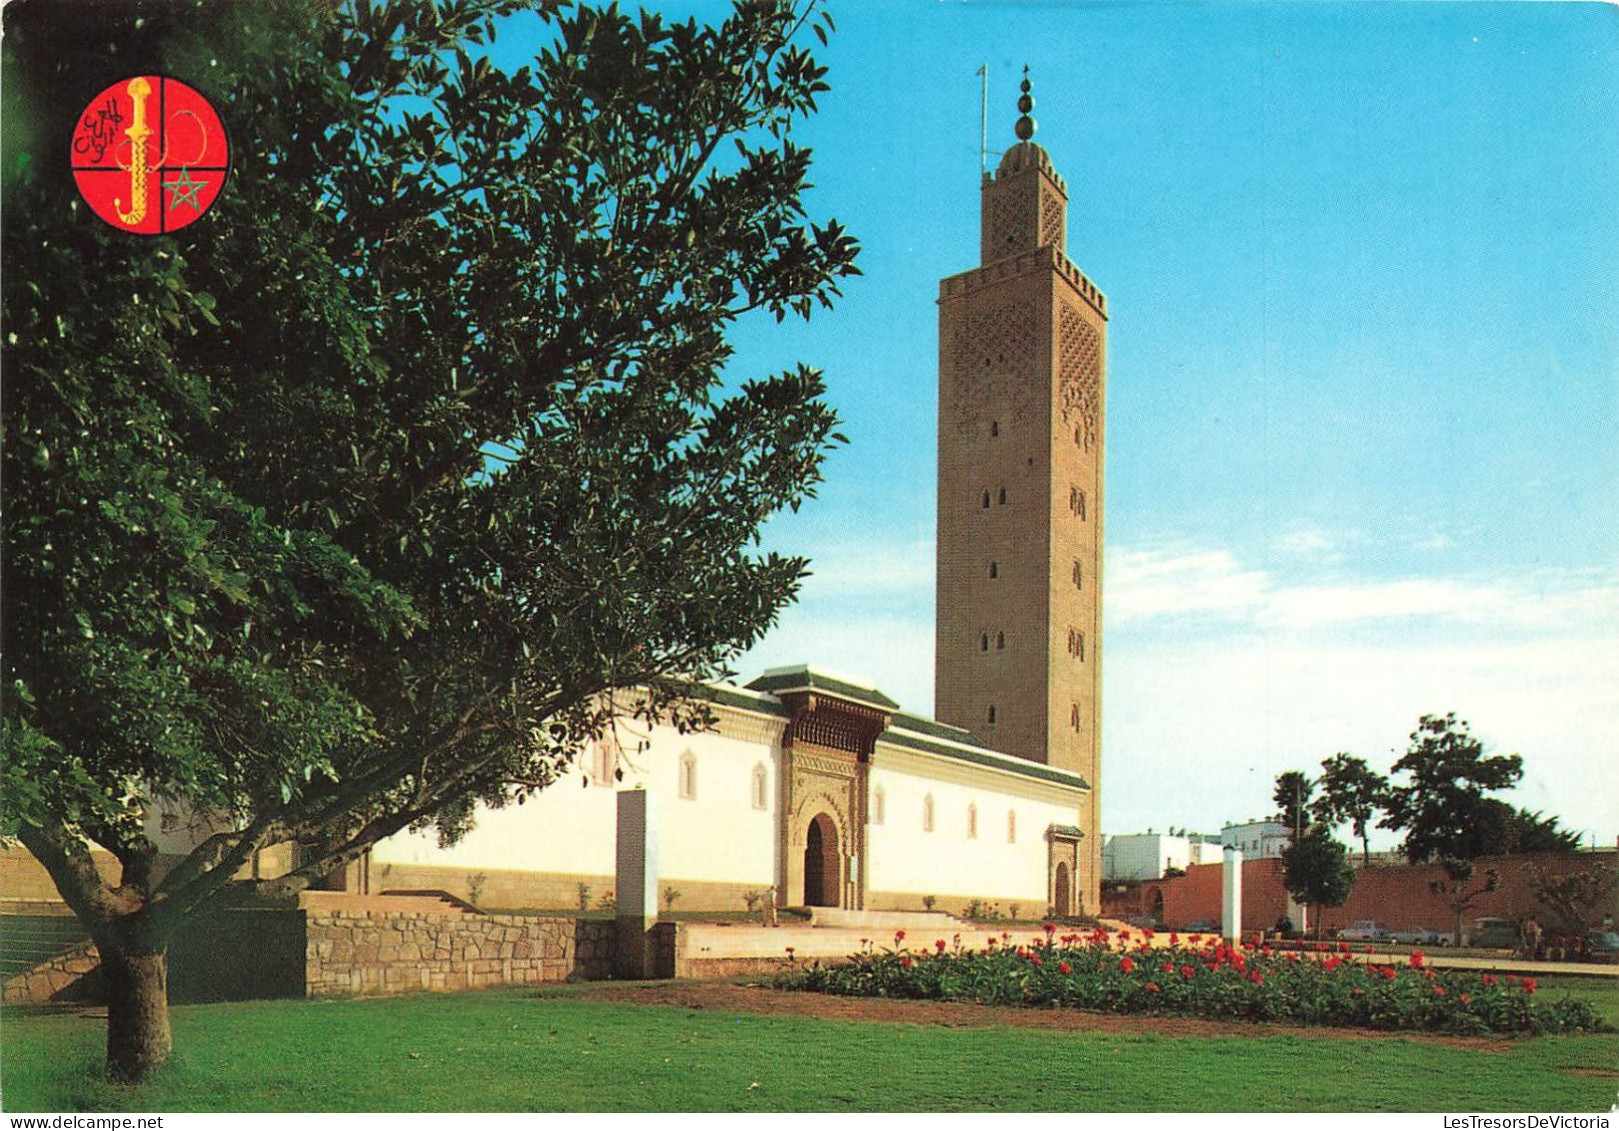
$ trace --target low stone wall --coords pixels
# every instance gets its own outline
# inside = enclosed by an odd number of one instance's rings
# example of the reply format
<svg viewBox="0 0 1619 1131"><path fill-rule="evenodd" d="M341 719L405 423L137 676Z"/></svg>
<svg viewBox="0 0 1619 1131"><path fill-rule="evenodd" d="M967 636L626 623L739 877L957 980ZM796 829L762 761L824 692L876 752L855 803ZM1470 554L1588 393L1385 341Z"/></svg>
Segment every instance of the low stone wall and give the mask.
<svg viewBox="0 0 1619 1131"><path fill-rule="evenodd" d="M93 944L86 943L81 946L57 956L5 981L0 997L5 1005L92 1001L102 1000L99 953Z"/></svg>
<svg viewBox="0 0 1619 1131"><path fill-rule="evenodd" d="M594 979L610 977L615 930L612 922L501 915L353 914L307 912L306 994L311 997L388 994L418 991L445 991L566 981L569 977Z"/></svg>

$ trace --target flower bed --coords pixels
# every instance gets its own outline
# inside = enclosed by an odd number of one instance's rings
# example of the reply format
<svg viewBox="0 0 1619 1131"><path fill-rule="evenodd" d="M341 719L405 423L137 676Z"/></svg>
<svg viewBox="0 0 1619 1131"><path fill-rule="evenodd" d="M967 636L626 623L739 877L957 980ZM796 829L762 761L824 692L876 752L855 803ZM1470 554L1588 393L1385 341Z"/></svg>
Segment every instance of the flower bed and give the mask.
<svg viewBox="0 0 1619 1131"><path fill-rule="evenodd" d="M899 930L892 949L868 945L845 964L808 966L783 977L788 988L845 995L1066 1007L1118 1013L1144 1013L1464 1034L1533 1034L1604 1030L1606 1026L1585 1002L1537 996L1535 978L1430 968L1419 950L1400 965L1382 964L1352 953L1346 943L1312 952L1277 952L1255 940L1234 948L1218 937L1171 935L1155 944L1153 931L1110 932L1101 928L1085 935L1060 935L1049 924L1041 935L1020 946L1008 934L979 952L961 947L959 937L912 951Z"/></svg>

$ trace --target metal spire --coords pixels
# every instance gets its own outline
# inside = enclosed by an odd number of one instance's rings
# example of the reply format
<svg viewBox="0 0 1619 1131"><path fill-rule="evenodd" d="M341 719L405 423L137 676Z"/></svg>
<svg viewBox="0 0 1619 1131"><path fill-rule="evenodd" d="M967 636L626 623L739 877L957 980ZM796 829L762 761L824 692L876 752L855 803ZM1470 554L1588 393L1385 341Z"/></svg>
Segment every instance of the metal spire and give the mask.
<svg viewBox="0 0 1619 1131"><path fill-rule="evenodd" d="M1024 76L1021 83L1021 94L1016 105L1021 115L1015 123L1015 134L1020 141L1026 142L1031 140L1036 130L1036 120L1030 115L1035 103L1031 93L1031 82L1028 76L1029 69L1026 64L1023 69Z"/></svg>

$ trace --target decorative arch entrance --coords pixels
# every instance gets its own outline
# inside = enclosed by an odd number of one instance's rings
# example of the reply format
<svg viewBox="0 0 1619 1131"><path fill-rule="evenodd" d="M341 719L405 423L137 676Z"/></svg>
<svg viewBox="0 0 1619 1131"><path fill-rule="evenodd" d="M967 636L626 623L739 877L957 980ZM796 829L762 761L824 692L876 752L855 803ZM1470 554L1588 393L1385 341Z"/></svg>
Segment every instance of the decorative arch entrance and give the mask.
<svg viewBox="0 0 1619 1131"><path fill-rule="evenodd" d="M1054 901L1055 915L1060 918L1065 918L1071 915L1070 895L1072 888L1070 871L1067 862L1059 862L1056 867Z"/></svg>
<svg viewBox="0 0 1619 1131"><path fill-rule="evenodd" d="M806 845L804 855L804 902L806 906L840 907L841 871L837 828L831 817L823 811L811 820L806 831Z"/></svg>

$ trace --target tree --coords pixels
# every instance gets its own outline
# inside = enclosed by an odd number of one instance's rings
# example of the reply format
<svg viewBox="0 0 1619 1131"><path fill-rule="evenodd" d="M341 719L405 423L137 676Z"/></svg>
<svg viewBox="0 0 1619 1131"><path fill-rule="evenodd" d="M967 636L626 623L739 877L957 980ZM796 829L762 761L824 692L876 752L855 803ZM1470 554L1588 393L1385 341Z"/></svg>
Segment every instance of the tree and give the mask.
<svg viewBox="0 0 1619 1131"><path fill-rule="evenodd" d="M1340 752L1322 762L1322 773L1319 779L1322 795L1316 801L1312 812L1317 820L1332 826L1348 823L1362 844L1364 862L1369 863L1369 842L1368 829L1374 814L1385 805L1388 783L1386 778L1372 770L1364 760L1344 752Z"/></svg>
<svg viewBox="0 0 1619 1131"><path fill-rule="evenodd" d="M1490 851L1487 817L1493 800L1485 798L1485 792L1509 788L1523 776L1519 755L1484 756L1483 745L1453 713L1445 716L1422 716L1407 752L1393 765L1393 772L1408 774L1408 784L1390 786L1383 827L1407 832L1403 848L1410 863L1442 862L1453 880L1466 880L1473 872L1469 861Z"/></svg>
<svg viewBox="0 0 1619 1131"><path fill-rule="evenodd" d="M1593 921L1592 915L1611 905L1612 898L1619 889L1619 869L1611 865L1598 864L1562 875L1554 874L1532 861L1524 865L1525 874L1533 886L1537 900L1555 913L1561 928L1579 934L1588 929Z"/></svg>
<svg viewBox="0 0 1619 1131"><path fill-rule="evenodd" d="M1279 808L1281 821L1289 830L1289 842L1294 843L1300 839L1308 824L1311 799L1316 783L1299 771L1285 771L1277 777L1273 794L1273 801Z"/></svg>
<svg viewBox="0 0 1619 1131"><path fill-rule="evenodd" d="M5 8L5 324L3 825L42 862L99 947L109 989L108 1065L134 1078L169 1055L165 958L172 934L270 843L297 841L301 863L288 875L251 884L259 894L288 895L409 826L464 831L477 802L503 806L547 785L618 710L702 726L707 711L688 692L761 636L796 590L805 562L755 549L760 523L811 495L837 423L811 368L736 383L724 375L727 327L747 313L810 315L854 269L855 244L836 223L811 224L802 206L810 155L790 133L827 85L800 36L830 29L815 0L743 0L718 28L540 0L541 48L531 64L508 74L487 56L518 0L330 4L322 0L193 8L119 0L74 10L23 2ZM129 73L130 62L195 84L225 115L238 157L225 196L205 219L169 237L127 237L85 214L60 155L87 99ZM190 822L194 848L160 856L161 818ZM98 874L92 844L116 857L121 877Z"/></svg>
<svg viewBox="0 0 1619 1131"><path fill-rule="evenodd" d="M1281 858L1286 888L1300 904L1322 907L1340 907L1352 891L1357 875L1349 860L1346 848L1334 838L1327 826L1317 823L1310 825L1282 851Z"/></svg>
<svg viewBox="0 0 1619 1131"><path fill-rule="evenodd" d="M1478 821L1478 837L1483 855L1505 855L1543 853L1565 853L1578 851L1581 839L1577 832L1560 828L1559 818L1517 808L1498 800L1486 798L1482 804Z"/></svg>

